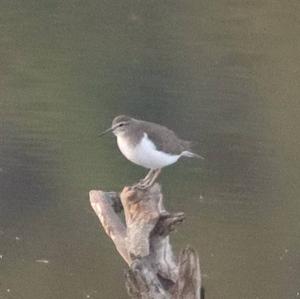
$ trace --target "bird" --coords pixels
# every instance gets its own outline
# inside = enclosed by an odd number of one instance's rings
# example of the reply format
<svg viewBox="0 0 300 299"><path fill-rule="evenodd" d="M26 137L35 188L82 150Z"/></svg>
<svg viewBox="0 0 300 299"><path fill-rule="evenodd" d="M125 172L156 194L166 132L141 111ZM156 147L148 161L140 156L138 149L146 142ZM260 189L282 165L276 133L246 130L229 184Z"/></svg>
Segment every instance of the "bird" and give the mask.
<svg viewBox="0 0 300 299"><path fill-rule="evenodd" d="M117 144L122 154L130 161L149 170L146 176L133 186L139 189L144 190L150 188L156 181L161 171L161 169L177 162L179 158L184 157L205 159L203 157L191 151L191 142L179 138L173 131L162 125L151 122L140 120L124 115L119 115L113 119L111 127L98 135L102 136L112 131L117 138Z"/></svg>

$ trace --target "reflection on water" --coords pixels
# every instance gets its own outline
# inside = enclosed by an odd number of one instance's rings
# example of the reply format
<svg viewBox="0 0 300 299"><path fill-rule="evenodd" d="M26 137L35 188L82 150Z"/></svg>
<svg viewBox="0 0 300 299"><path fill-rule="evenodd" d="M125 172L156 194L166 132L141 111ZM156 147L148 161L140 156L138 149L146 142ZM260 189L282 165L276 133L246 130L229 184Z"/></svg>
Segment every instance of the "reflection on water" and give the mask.
<svg viewBox="0 0 300 299"><path fill-rule="evenodd" d="M299 181L298 159L299 97L299 3L249 1L201 2L192 0L175 2L111 1L31 1L1 3L0 19L0 298L73 298L124 298L123 263L102 231L89 205L87 193L90 188L117 190L141 177L145 171L127 162L118 152L114 138L97 139L97 133L108 126L115 115L122 113L164 124L177 131L180 136L195 141L197 151L207 157L204 163L184 161L163 171L160 177L169 210L186 212L187 221L172 238L176 249L190 243L199 251L207 298L279 298L297 298L299 291L300 260Z"/></svg>

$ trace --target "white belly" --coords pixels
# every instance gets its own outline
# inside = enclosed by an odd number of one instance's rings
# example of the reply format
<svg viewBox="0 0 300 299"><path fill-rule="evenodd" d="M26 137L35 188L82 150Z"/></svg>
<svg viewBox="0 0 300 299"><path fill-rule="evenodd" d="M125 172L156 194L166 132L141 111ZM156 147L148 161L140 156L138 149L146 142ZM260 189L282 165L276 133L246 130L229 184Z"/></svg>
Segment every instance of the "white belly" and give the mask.
<svg viewBox="0 0 300 299"><path fill-rule="evenodd" d="M147 133L144 136L140 143L134 147L127 144L126 140L120 136L117 136L117 142L120 150L125 157L132 162L136 164L144 167L150 169L155 169L162 168L169 165L175 163L179 159L180 155L172 155L156 150L156 148L152 141L148 139Z"/></svg>

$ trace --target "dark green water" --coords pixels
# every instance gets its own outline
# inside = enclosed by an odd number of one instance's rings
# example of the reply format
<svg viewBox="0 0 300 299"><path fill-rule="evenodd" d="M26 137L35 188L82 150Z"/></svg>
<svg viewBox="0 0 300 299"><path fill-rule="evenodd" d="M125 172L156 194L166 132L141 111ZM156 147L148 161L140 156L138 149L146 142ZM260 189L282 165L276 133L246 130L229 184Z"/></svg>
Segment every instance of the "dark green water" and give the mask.
<svg viewBox="0 0 300 299"><path fill-rule="evenodd" d="M196 150L207 158L204 162L187 160L165 169L160 177L168 210L186 212L187 220L172 237L176 251L190 243L200 254L206 299L281 299L300 298L300 191L299 183L300 5L299 1L240 1L236 0L214 1L133 1L79 1L11 0L0 3L0 299L35 299L126 298L122 270L125 266L112 244L99 227L98 221L89 205L88 194L89 189L120 190L124 184L133 182L144 175L144 170L126 161L119 153L113 136L97 139L98 133L109 126L113 117L121 113L163 124L177 131L179 136L196 141Z"/></svg>

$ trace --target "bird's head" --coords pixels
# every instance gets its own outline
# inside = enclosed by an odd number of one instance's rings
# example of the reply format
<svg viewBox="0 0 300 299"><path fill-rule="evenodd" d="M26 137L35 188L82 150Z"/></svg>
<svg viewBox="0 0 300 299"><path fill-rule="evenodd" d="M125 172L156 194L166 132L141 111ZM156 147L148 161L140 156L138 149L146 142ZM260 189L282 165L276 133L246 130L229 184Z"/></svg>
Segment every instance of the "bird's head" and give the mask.
<svg viewBox="0 0 300 299"><path fill-rule="evenodd" d="M118 115L120 116L115 117L112 122L112 126L108 129L99 135L101 136L107 133L112 131L116 136L120 135L125 134L128 132L134 121L134 119L128 116L122 115Z"/></svg>

